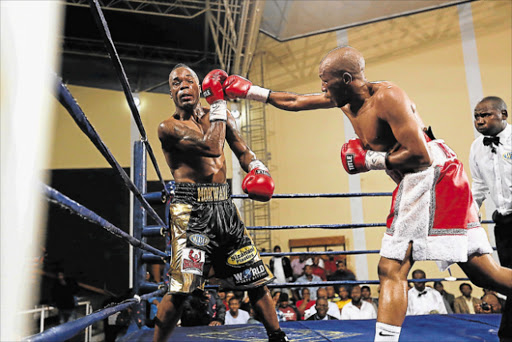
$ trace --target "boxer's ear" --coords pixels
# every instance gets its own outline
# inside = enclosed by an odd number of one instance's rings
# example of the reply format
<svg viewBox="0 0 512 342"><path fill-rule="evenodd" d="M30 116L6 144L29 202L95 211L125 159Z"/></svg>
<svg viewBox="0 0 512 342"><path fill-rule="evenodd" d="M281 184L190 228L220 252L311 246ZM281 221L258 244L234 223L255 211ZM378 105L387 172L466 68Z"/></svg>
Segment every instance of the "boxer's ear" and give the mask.
<svg viewBox="0 0 512 342"><path fill-rule="evenodd" d="M348 72L344 72L342 76L343 82L348 85L349 84L351 83L353 78L352 79L352 75Z"/></svg>

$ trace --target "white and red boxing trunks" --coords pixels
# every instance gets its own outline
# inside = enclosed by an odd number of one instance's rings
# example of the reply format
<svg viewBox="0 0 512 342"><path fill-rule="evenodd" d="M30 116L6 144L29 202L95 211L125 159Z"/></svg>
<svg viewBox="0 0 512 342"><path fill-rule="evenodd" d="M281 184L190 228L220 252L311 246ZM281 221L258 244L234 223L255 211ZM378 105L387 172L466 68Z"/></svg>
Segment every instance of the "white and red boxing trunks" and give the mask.
<svg viewBox="0 0 512 342"><path fill-rule="evenodd" d="M404 260L409 242L413 242L412 258L416 261L421 260L436 260L440 269L445 270L450 264L467 261L469 256L476 253L483 254L492 253L492 249L488 241L486 231L481 227L478 216L478 210L473 200L469 183L462 164L457 158L455 153L440 139L427 142L433 161L432 166L423 171L406 174L393 193L391 210L387 220L387 229L382 240L381 256L391 259Z"/></svg>

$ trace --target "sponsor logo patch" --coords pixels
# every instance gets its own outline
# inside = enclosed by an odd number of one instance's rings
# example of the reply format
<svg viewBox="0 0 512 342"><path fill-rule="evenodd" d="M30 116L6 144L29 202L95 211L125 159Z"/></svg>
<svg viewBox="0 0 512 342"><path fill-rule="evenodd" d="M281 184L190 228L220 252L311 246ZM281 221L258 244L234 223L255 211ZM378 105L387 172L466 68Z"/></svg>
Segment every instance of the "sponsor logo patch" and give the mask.
<svg viewBox="0 0 512 342"><path fill-rule="evenodd" d="M181 272L185 273L189 273L198 275L202 275L205 259L205 253L204 251L192 248L183 248L183 259Z"/></svg>
<svg viewBox="0 0 512 342"><path fill-rule="evenodd" d="M200 247L206 246L210 242L210 238L209 240L208 236L201 234L194 234L189 236L189 241L194 245Z"/></svg>
<svg viewBox="0 0 512 342"><path fill-rule="evenodd" d="M507 152L502 155L505 160L512 161L512 152Z"/></svg>
<svg viewBox="0 0 512 342"><path fill-rule="evenodd" d="M242 248L234 252L227 260L227 264L234 267L242 267L241 265L245 264L253 260L257 255L257 251L255 247L256 246L251 245Z"/></svg>
<svg viewBox="0 0 512 342"><path fill-rule="evenodd" d="M204 90L204 91L203 93L204 97L209 97L213 94L212 93L210 89L209 87L208 89Z"/></svg>
<svg viewBox="0 0 512 342"><path fill-rule="evenodd" d="M244 269L240 272L233 274L234 281L236 285L246 285L257 281L263 279L268 276L268 274L262 260L259 261Z"/></svg>
<svg viewBox="0 0 512 342"><path fill-rule="evenodd" d="M354 163L353 158L354 160L354 155L352 154L347 154L346 157L347 164L348 168L350 171L354 171L355 169Z"/></svg>
<svg viewBox="0 0 512 342"><path fill-rule="evenodd" d="M225 200L229 198L229 195L227 191L227 187L198 187L197 190L197 201L200 202L205 202L218 201Z"/></svg>

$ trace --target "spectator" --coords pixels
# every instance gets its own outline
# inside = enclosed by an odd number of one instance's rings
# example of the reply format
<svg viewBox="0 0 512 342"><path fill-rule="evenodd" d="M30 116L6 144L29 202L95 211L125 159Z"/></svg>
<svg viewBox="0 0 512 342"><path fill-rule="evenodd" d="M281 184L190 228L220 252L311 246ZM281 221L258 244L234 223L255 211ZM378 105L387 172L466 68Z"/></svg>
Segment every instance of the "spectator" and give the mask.
<svg viewBox="0 0 512 342"><path fill-rule="evenodd" d="M337 320L337 318L327 314L328 308L328 303L327 299L323 298L319 298L316 302L315 306L316 312L316 313L310 316L307 320Z"/></svg>
<svg viewBox="0 0 512 342"><path fill-rule="evenodd" d="M360 285L352 286L351 295L351 302L344 306L341 312L341 320L366 319L375 319L377 316L377 312L372 304L366 301L362 300Z"/></svg>
<svg viewBox="0 0 512 342"><path fill-rule="evenodd" d="M437 281L435 282L434 283L434 289L438 291L440 293L444 300L447 311L449 314L453 313L455 296L454 295L449 293L444 290L444 286L441 281Z"/></svg>
<svg viewBox="0 0 512 342"><path fill-rule="evenodd" d="M483 298L486 294L491 293L498 297L498 301L499 300L502 307L502 309L505 305L505 304L507 297L493 290L485 288L482 289L484 293L481 297L480 299L484 299Z"/></svg>
<svg viewBox="0 0 512 342"><path fill-rule="evenodd" d="M363 300L371 304L374 308L377 313L378 310L378 298L372 298L371 295L371 291L370 287L365 285L361 287L361 295Z"/></svg>
<svg viewBox="0 0 512 342"><path fill-rule="evenodd" d="M498 297L494 294L492 293L488 293L483 296L482 301L481 303L475 305L475 309L476 313L489 314L494 313L498 313L496 314L502 313L502 307ZM506 341L508 340L503 340Z"/></svg>
<svg viewBox="0 0 512 342"><path fill-rule="evenodd" d="M313 262L311 266L313 271L313 274L316 275L322 279L322 281L326 281L327 280L325 271L320 265L320 261L323 260L319 257L321 256L316 256L313 258Z"/></svg>
<svg viewBox="0 0 512 342"><path fill-rule="evenodd" d="M511 161L512 141L512 127L507 122L508 115L506 103L501 98L494 96L488 96L481 100L474 109L474 127L483 135L475 139L471 146L469 160L472 179L472 195L479 208L487 197L491 198L495 205L496 209L491 217L495 223L494 232L498 256L502 266L512 268L512 165ZM498 334L499 338L503 340L512 341L512 295L508 295Z"/></svg>
<svg viewBox="0 0 512 342"><path fill-rule="evenodd" d="M339 295L335 292L335 290L334 286L328 286L326 287L327 293L327 299L331 302L335 303L339 301L340 299Z"/></svg>
<svg viewBox="0 0 512 342"><path fill-rule="evenodd" d="M280 284L293 281L293 271L291 265L290 259L285 256L273 256L270 261L269 265L272 272L277 279L273 282ZM281 247L277 245L273 249L274 253L281 253ZM291 293L289 289L283 288L281 291L290 295Z"/></svg>
<svg viewBox="0 0 512 342"><path fill-rule="evenodd" d="M336 262L337 269L331 276L327 278L330 281L353 280L356 280L355 274L347 268L344 260L340 260ZM337 288L337 292L339 293L339 287L334 287ZM348 287L345 289L350 290ZM348 298L348 293L347 296Z"/></svg>
<svg viewBox="0 0 512 342"><path fill-rule="evenodd" d="M76 315L77 299L75 296L78 292L79 289L78 284L75 279L70 277L66 277L63 270L58 270L57 274L57 278L53 285L51 292L53 302L54 302L58 310L59 316L59 320L60 324L76 319Z"/></svg>
<svg viewBox="0 0 512 342"><path fill-rule="evenodd" d="M226 308L227 311L229 308L228 304L225 299L226 299L226 291L220 290L217 293L217 295L221 300L225 306Z"/></svg>
<svg viewBox="0 0 512 342"><path fill-rule="evenodd" d="M291 263L293 274L294 279L296 279L303 275L304 269L305 265L306 267L306 262L309 260L306 255L299 255L299 257L292 260Z"/></svg>
<svg viewBox="0 0 512 342"><path fill-rule="evenodd" d="M208 303L207 302L207 297L204 295L199 296L197 295L188 295L183 304L183 311L181 317L181 326L187 327L208 325L210 323L210 319L207 312Z"/></svg>
<svg viewBox="0 0 512 342"><path fill-rule="evenodd" d="M295 282L299 284L315 283L322 282L321 278L313 274L313 269L311 265L306 265L304 268L304 275L299 277ZM308 287L310 291L311 297L312 300L316 300L316 292L319 288L316 286L311 286L313 287Z"/></svg>
<svg viewBox="0 0 512 342"><path fill-rule="evenodd" d="M208 303L207 310L208 315L210 319L209 326L214 326L223 325L224 323L226 312L226 308L224 304L217 294L216 290L208 290L206 293Z"/></svg>
<svg viewBox="0 0 512 342"><path fill-rule="evenodd" d="M298 301L297 301L296 305L298 310L302 320L303 319L304 319L305 312L310 308L315 305L315 301L311 299L310 292L309 288L306 287L302 289L302 299Z"/></svg>
<svg viewBox="0 0 512 342"><path fill-rule="evenodd" d="M328 301L327 296L327 291L325 288L321 287L317 290L317 298L316 302L318 302L318 299L322 298L327 300L328 302L328 309L327 314L336 318L337 319L341 319L341 316L340 311L336 303ZM315 314L316 312L316 308L317 307L313 306L311 308L305 311L304 318L307 320L310 316Z"/></svg>
<svg viewBox="0 0 512 342"><path fill-rule="evenodd" d="M147 321L147 325L151 327L155 326L154 325L154 320L156 316L159 303L160 303L163 297L161 296L157 296L153 297L150 297L147 301L149 305L149 320Z"/></svg>
<svg viewBox="0 0 512 342"><path fill-rule="evenodd" d="M339 288L339 294L340 300L337 302L336 303L340 312L346 304L347 304L352 301L351 300L349 296L348 288L349 287L345 285L341 285Z"/></svg>
<svg viewBox="0 0 512 342"><path fill-rule="evenodd" d="M447 314L443 299L437 291L430 287L425 287L425 282L414 282L414 287L408 291L408 298L407 315L415 315L438 314ZM424 271L418 269L412 272L413 279L425 279L426 276Z"/></svg>
<svg viewBox="0 0 512 342"><path fill-rule="evenodd" d="M255 318L256 317L256 313L253 307L251 305L249 312L250 317L248 321L247 320L247 324L263 324L260 321Z"/></svg>
<svg viewBox="0 0 512 342"><path fill-rule="evenodd" d="M295 306L289 303L289 299L288 294L284 293L282 293L279 299L278 310L281 313L280 318L281 316L281 321L295 321L300 320L300 314Z"/></svg>
<svg viewBox="0 0 512 342"><path fill-rule="evenodd" d="M337 270L336 261L334 255L328 255L326 259L325 261L324 259L324 269L326 273L327 278L328 278ZM332 248L327 251L332 252Z"/></svg>
<svg viewBox="0 0 512 342"><path fill-rule="evenodd" d="M272 293L272 300L274 304L275 308L277 308L279 302L279 298L280 298L282 292L279 290L277 290Z"/></svg>
<svg viewBox="0 0 512 342"><path fill-rule="evenodd" d="M320 268L324 269L325 265L324 266L324 261L319 255L318 257L317 264ZM316 257L311 258L311 257L306 261L306 265L313 265L314 263L314 258Z"/></svg>
<svg viewBox="0 0 512 342"><path fill-rule="evenodd" d="M248 321L250 317L249 313L246 311L239 309L240 305L240 301L237 297L232 297L229 301L229 310L226 314L225 319L225 325L242 324L246 324Z"/></svg>
<svg viewBox="0 0 512 342"><path fill-rule="evenodd" d="M455 298L454 303L454 312L456 313L471 314L475 314L475 306L481 303L481 300L477 298L471 296L472 292L472 286L467 283L462 283L459 287L462 296Z"/></svg>

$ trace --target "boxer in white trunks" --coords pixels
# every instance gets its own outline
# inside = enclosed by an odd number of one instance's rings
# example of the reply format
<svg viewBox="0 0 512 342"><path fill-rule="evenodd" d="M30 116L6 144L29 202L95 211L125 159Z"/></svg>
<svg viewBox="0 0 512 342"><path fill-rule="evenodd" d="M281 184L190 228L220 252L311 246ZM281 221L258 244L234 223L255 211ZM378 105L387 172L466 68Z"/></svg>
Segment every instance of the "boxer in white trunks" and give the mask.
<svg viewBox="0 0 512 342"><path fill-rule="evenodd" d="M407 276L415 260L439 260L441 269L456 262L477 286L492 288L504 294L512 295L512 270L498 265L490 255L492 251L484 229L480 225L476 208L473 203L470 187L461 162L457 160L455 153L442 141L434 138L431 131L427 131L412 102L404 91L391 82L368 82L364 76L365 60L360 52L350 47L342 47L333 50L324 57L319 68L322 94L301 95L285 92L275 92L253 85L250 81L235 75L228 77L224 83L224 91L229 98L243 98L269 103L278 108L290 111L296 111L338 107L350 120L358 137L343 145L341 155L343 165L347 172L352 174L374 170L384 170L399 184L393 195L391 211L387 221L387 231L383 238L378 270L381 287L375 341L398 341L407 306Z"/></svg>

